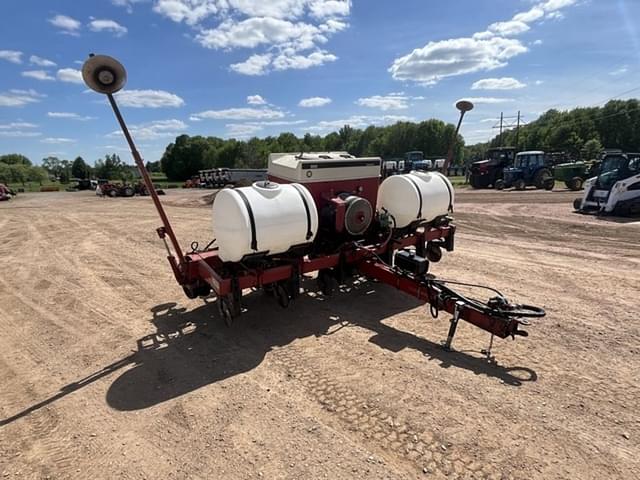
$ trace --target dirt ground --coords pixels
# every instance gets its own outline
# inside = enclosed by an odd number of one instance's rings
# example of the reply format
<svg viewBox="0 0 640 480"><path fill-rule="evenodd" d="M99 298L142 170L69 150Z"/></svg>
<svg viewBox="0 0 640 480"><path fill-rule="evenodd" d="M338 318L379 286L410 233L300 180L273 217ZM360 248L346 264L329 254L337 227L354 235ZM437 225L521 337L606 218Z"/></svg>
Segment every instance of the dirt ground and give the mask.
<svg viewBox="0 0 640 480"><path fill-rule="evenodd" d="M434 273L446 279L484 283L504 291L511 299L546 307L548 316L529 327L530 337L495 342L495 365L484 360L479 351L488 345L489 336L468 324L460 324L452 353L439 346L448 331L448 317L431 318L425 307L387 286L361 281L329 299L313 293L314 281L305 282L310 291L284 311L260 292L245 297L246 312L231 329L224 327L214 305L187 299L172 277L163 246L153 230L160 225L149 198L99 199L89 193L24 194L0 207L0 478L76 479L319 479L491 478L496 479L640 479L640 223L583 216L571 213L572 192L471 192L458 192L456 250L432 268ZM210 241L210 210L201 205L199 191L171 191L163 199L183 245Z"/></svg>

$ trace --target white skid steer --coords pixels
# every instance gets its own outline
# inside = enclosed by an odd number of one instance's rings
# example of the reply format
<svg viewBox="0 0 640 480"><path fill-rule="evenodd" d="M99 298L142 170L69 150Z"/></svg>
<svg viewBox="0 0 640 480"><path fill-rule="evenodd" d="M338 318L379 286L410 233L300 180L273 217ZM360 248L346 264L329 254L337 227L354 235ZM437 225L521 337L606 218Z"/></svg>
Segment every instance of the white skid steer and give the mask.
<svg viewBox="0 0 640 480"><path fill-rule="evenodd" d="M574 202L575 210L582 213L593 213L624 216L640 216L640 153L613 153L604 155L598 175L587 180L584 185L584 194L582 198L577 198Z"/></svg>

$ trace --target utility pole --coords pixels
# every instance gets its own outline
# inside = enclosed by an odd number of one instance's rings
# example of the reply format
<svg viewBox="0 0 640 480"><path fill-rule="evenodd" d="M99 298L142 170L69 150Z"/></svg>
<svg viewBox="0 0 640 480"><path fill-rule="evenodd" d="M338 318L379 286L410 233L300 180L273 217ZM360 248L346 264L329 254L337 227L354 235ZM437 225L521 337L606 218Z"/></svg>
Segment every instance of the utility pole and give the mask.
<svg viewBox="0 0 640 480"><path fill-rule="evenodd" d="M515 144L515 148L518 149L519 135L519 131L520 127L526 125L526 123L523 118L519 110L517 116L504 116L504 112L501 112L499 123L497 123L491 128L495 129L499 129L499 146L502 147L503 145L503 136L505 132L512 129L516 128Z"/></svg>
<svg viewBox="0 0 640 480"><path fill-rule="evenodd" d="M517 121L516 131L515 146L517 152L519 149L519 133L521 116L521 112L519 111L518 110Z"/></svg>

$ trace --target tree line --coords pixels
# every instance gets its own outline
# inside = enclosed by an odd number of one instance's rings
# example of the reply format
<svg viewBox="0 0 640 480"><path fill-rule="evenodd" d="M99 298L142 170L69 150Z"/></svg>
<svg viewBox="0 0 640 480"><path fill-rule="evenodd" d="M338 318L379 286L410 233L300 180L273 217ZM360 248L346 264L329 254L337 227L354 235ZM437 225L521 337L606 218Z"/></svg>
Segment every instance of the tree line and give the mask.
<svg viewBox="0 0 640 480"><path fill-rule="evenodd" d="M129 181L133 179L136 167L126 163L116 154L108 154L102 159L95 160L94 166L89 165L80 155L72 161L51 156L42 159L41 166L34 166L29 158L21 154L8 154L0 156L0 182L8 184L23 184L30 182L42 183L48 180L55 181L65 184L74 179L102 178L112 180ZM156 162L146 162L147 171L160 172L160 161Z"/></svg>
<svg viewBox="0 0 640 480"><path fill-rule="evenodd" d="M548 110L536 120L520 128L519 132L514 129L504 132L501 139L499 134L488 142L466 147L465 152L466 157L480 157L487 148L502 146L512 146L520 150L542 150L548 152L564 152L574 159L590 160L595 158L604 149L619 149L636 152L640 149L640 101L637 99L608 101L603 107L576 108L569 111Z"/></svg>
<svg viewBox="0 0 640 480"><path fill-rule="evenodd" d="M161 159L161 168L170 180L185 180L197 174L198 170L212 168L266 168L269 153L283 152L334 151L346 151L356 156L381 156L385 158L402 157L406 151L423 151L426 157L433 156L444 157L455 132L455 127L439 120L432 119L418 123L401 122L385 127L371 126L364 129L357 129L347 125L324 136L307 133L301 138L290 132L264 138L254 137L246 141L213 137L181 135L168 145ZM455 158L461 161L464 144L462 137L458 136L455 143Z"/></svg>

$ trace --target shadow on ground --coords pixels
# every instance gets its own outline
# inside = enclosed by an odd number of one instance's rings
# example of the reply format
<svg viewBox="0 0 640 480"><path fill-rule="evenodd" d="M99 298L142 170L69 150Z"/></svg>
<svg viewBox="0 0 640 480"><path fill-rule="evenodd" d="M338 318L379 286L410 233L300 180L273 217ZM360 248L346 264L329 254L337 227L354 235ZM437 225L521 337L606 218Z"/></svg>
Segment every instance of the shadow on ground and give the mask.
<svg viewBox="0 0 640 480"><path fill-rule="evenodd" d="M519 386L524 382L537 380L537 372L525 367L505 367L489 361L475 353L445 351L440 344L386 325L382 321L396 314L418 307L420 303L388 286L369 282L357 283L331 298L310 294L303 295L293 303L289 309L283 310L262 293L256 292L242 298L247 310L230 329L225 327L212 301L207 301L201 307L188 311L174 303L162 304L150 309L156 332L139 339L134 353L84 378L63 387L54 395L0 422L1 426L16 420L125 367L130 367L110 385L105 399L112 408L123 411L143 409L180 396L200 388L251 370L261 364L268 352L275 348L288 345L297 339L334 333L341 328L357 326L375 333L369 340L382 348L395 352L408 348L421 352L430 360L437 360L443 368L461 368L477 374L499 379L508 385ZM425 322L431 318L425 308Z"/></svg>

